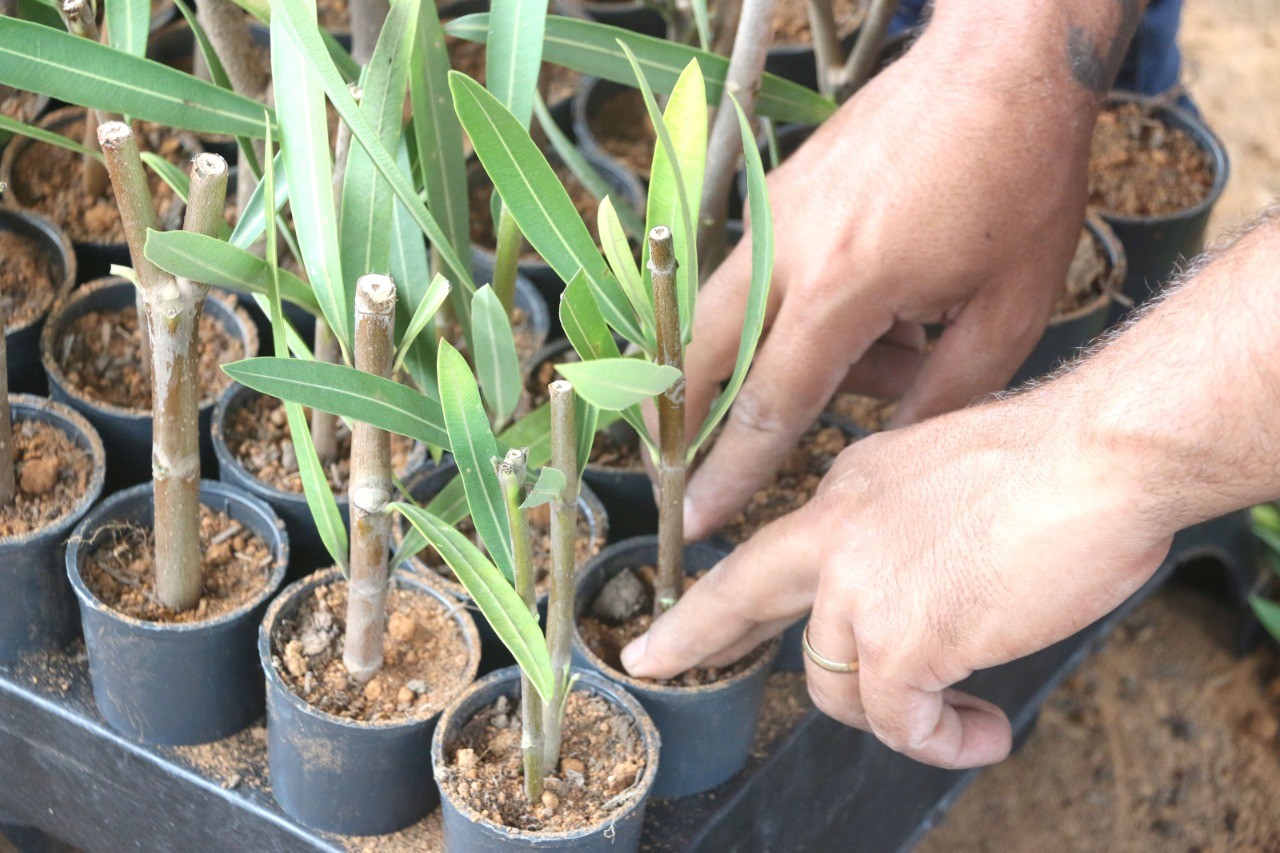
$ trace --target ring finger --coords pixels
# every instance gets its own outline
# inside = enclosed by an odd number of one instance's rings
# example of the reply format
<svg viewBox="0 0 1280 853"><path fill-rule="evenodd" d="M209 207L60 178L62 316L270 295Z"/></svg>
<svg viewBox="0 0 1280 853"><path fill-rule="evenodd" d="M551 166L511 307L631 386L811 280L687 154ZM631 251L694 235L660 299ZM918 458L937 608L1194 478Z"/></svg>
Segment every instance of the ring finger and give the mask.
<svg viewBox="0 0 1280 853"><path fill-rule="evenodd" d="M860 691L860 679L856 668L846 672L834 672L814 658L824 659L828 664L853 665L858 661L857 642L852 620L852 609L845 606L843 593L830 587L825 577L819 583L814 606L807 630L809 648L804 656L809 693L818 709L839 722L865 730L868 726Z"/></svg>

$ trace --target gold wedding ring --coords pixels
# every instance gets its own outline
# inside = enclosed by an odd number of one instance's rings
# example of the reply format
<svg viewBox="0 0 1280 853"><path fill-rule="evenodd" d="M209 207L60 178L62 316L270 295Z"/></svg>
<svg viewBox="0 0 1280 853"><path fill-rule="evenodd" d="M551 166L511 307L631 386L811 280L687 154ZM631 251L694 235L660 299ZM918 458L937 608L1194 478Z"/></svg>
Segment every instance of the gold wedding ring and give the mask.
<svg viewBox="0 0 1280 853"><path fill-rule="evenodd" d="M860 665L858 660L847 663L833 661L819 654L812 646L809 637L809 625L806 624L802 637L802 645L805 656L820 668L833 673L841 674L856 673Z"/></svg>

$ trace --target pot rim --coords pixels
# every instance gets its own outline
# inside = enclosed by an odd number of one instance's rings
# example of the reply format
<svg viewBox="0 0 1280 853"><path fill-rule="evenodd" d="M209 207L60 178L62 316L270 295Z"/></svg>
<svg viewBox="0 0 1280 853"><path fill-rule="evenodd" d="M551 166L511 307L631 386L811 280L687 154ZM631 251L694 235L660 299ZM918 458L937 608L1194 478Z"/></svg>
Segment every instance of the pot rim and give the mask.
<svg viewBox="0 0 1280 853"><path fill-rule="evenodd" d="M658 536L650 534L626 539L605 548L585 565L579 576L575 593L575 601L582 610L574 613L573 648L609 679L634 692L654 694L663 693L685 696L716 693L734 687L759 675L761 670L770 670L780 645L778 636L765 641L747 654L756 654L757 658L741 671L727 678L708 684L686 686L653 682L636 678L605 663L590 649L582 638L578 618L588 605L582 594L582 587L593 572L603 571L604 564L631 550L652 547L656 555ZM724 549L705 541L685 544L685 551L695 548L706 548L720 554L721 561L727 556ZM639 566L624 563L619 571Z"/></svg>
<svg viewBox="0 0 1280 853"><path fill-rule="evenodd" d="M510 682L518 695L520 670L517 665L497 670L474 682L442 712L432 739L431 757L433 773L443 800L447 799L452 807L471 822L503 835L513 841L526 841L533 845L550 839L570 840L592 836L645 805L650 797L657 774L661 747L661 736L651 718L637 699L621 685L596 673L573 667L570 672L577 677L573 689L581 689L578 685L589 685L596 695L605 699L616 709L631 717L640 732L646 756L646 764L642 778L631 786L638 791L628 804L601 820L586 827L556 832L539 832L508 827L485 818L468 804L457 800L440 782L447 746L444 741L446 732L453 722L458 708L476 694Z"/></svg>
<svg viewBox="0 0 1280 853"><path fill-rule="evenodd" d="M334 566L311 573L285 587L270 604L259 626L257 644L259 660L265 677L298 712L330 724L360 732L404 730L425 726L437 721L459 694L451 690L444 703L429 716L404 720L378 721L359 721L335 715L317 708L296 693L279 673L272 649L272 632L284 609L301 601L302 597L319 587L344 580L341 570ZM404 584L434 599L454 621L468 648L468 660L464 671L466 676L457 690L464 691L474 683L480 665L481 651L479 634L474 621L466 609L409 571L397 570L390 573L390 583Z"/></svg>
<svg viewBox="0 0 1280 853"><path fill-rule="evenodd" d="M49 316L53 310L74 288L77 274L77 260L73 245L65 231L50 219L35 211L23 207L3 205L0 209L0 231L10 230L4 220L9 217L23 220L42 236L34 241L47 241L48 245L56 248L62 259L64 271L61 283L53 283L53 298L46 308L23 323L3 330L6 337L31 328Z"/></svg>
<svg viewBox="0 0 1280 853"><path fill-rule="evenodd" d="M220 628L242 619L276 594L284 578L289 559L289 541L282 522L271 507L260 499L239 488L218 481L202 479L199 483L202 504L207 493L239 503L271 520L274 530L275 543L263 536L274 552L274 564L262 590L251 599L232 610L212 619L186 623L156 622L126 615L102 601L88 586L81 574L81 548L90 543L114 510L153 493L153 482L149 481L117 492L98 505L83 518L68 541L65 560L68 576L81 604L107 616L114 621L140 629L173 635L179 635Z"/></svg>
<svg viewBox="0 0 1280 853"><path fill-rule="evenodd" d="M1084 304L1069 312L1053 315L1048 326L1058 326L1088 316L1110 305L1117 293L1121 291L1127 272L1127 261L1122 243L1098 211L1091 209L1086 212L1083 226L1090 234L1096 246L1101 248L1109 267L1108 271L1102 282L1102 292Z"/></svg>
<svg viewBox="0 0 1280 853"><path fill-rule="evenodd" d="M97 502L104 488L106 454L99 434L82 414L69 406L50 399L28 394L9 394L12 418L16 422L24 411L44 410L62 422L54 425L79 445L81 437L92 462L92 472L88 486L80 501L63 517L20 536L0 537L0 554L11 549L22 548L37 538L57 534L75 527Z"/></svg>
<svg viewBox="0 0 1280 853"><path fill-rule="evenodd" d="M67 395L86 407L107 413L115 417L137 421L151 421L154 409L149 405L145 408L128 408L87 397L81 387L70 382L61 364L54 356L54 335L59 321L65 310L99 292L118 287L134 288L133 284L118 276L107 276L86 283L67 294L49 309L48 318L40 336L40 354L42 365L51 382L56 383ZM243 358L251 358L257 355L259 344L256 328L250 318L240 308L231 306L210 294L205 301L205 312L211 303L219 307L209 314L232 336L240 340L245 350ZM218 398L200 402L199 411L213 410Z"/></svg>
<svg viewBox="0 0 1280 853"><path fill-rule="evenodd" d="M1230 174L1230 160L1223 142L1205 120L1178 106L1171 104L1161 104L1148 113L1168 126L1167 117L1175 119L1174 126L1187 132L1205 153L1213 173L1213 180L1206 196L1194 205L1159 215L1133 216L1089 206L1106 220L1127 224L1149 224L1194 218L1205 213L1216 204L1224 191ZM1135 93L1115 89L1106 96L1103 103L1104 107L1128 103L1136 103L1143 106L1152 105L1155 99Z"/></svg>

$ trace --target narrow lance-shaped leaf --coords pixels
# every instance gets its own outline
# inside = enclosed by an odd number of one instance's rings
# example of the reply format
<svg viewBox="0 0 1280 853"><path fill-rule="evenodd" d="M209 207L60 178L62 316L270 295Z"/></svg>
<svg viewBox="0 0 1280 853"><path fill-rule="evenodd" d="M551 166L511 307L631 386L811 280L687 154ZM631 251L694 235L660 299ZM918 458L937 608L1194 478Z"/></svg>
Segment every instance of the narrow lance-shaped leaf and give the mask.
<svg viewBox="0 0 1280 853"><path fill-rule="evenodd" d="M1255 594L1250 596L1249 601L1258 619L1276 641L1280 643L1280 604Z"/></svg>
<svg viewBox="0 0 1280 853"><path fill-rule="evenodd" d="M766 188L765 175L759 152L747 118L737 101L731 96L732 107L737 111L748 179L748 204L752 225L752 270L743 329L734 370L726 386L714 401L707 418L687 451L688 459L692 460L700 447L727 413L746 377L763 329L774 258L772 216Z"/></svg>
<svg viewBox="0 0 1280 853"><path fill-rule="evenodd" d="M448 448L449 442L439 402L426 395L399 382L368 374L343 365L276 357L258 357L224 365L224 371L238 382L263 393L352 420L360 420L384 430L418 440L426 444Z"/></svg>
<svg viewBox="0 0 1280 853"><path fill-rule="evenodd" d="M613 411L620 411L653 397L668 389L681 375L677 368L632 358L617 358L556 365L556 370L573 384L578 394L598 408Z"/></svg>
<svg viewBox="0 0 1280 853"><path fill-rule="evenodd" d="M504 507L501 487L491 461L500 455L481 401L479 390L469 368L460 353L445 339L439 343L437 371L441 404L449 440L448 444L454 455L465 491L473 523L487 549L509 581L514 578L514 559L511 546L509 525Z"/></svg>
<svg viewBox="0 0 1280 853"><path fill-rule="evenodd" d="M120 53L110 47L38 24L0 15L0 83L94 109L115 111L177 129L262 138L261 104L157 62Z"/></svg>
<svg viewBox="0 0 1280 853"><path fill-rule="evenodd" d="M521 509L530 509L553 501L561 494L567 482L564 473L558 469L550 466L545 466L541 470L534 486L529 491L524 501L521 505Z"/></svg>
<svg viewBox="0 0 1280 853"><path fill-rule="evenodd" d="M472 314L474 346L474 359L482 393L495 424L505 424L518 403L522 384L522 374L509 317L491 287L486 285L477 291L472 303Z"/></svg>
<svg viewBox="0 0 1280 853"><path fill-rule="evenodd" d="M641 272L635 261L631 248L610 198L606 197L602 200L598 209L597 226L602 249L616 278L620 283L639 319L644 337L641 347L650 357L656 350L656 323L652 298L649 290L645 288Z"/></svg>
<svg viewBox="0 0 1280 853"><path fill-rule="evenodd" d="M681 235L676 244L683 249L676 272L681 338L686 343L690 340L699 278L698 270L696 213L701 199L707 140L707 109L701 73L695 60L686 68L674 89L665 116L661 113L643 72L633 54L623 44L623 49L631 63L650 118L658 137L652 164L646 233L658 225L668 226ZM644 254L646 270L648 253L647 240Z"/></svg>
<svg viewBox="0 0 1280 853"><path fill-rule="evenodd" d="M100 151L95 151L87 148L75 140L52 131L26 124L10 117L0 114L0 133L8 133L28 137L34 140L68 150L84 156L88 156L105 163L103 156Z"/></svg>
<svg viewBox="0 0 1280 853"><path fill-rule="evenodd" d="M729 63L728 59L696 48L590 21L557 15L547 17L543 59L585 74L632 86L635 79L617 42L621 39L636 55L655 90L664 94L670 93L683 69L693 60L698 61L706 78L707 98L710 103L720 102ZM762 77L756 112L781 122L818 124L831 116L837 108L833 100L805 87L766 72ZM448 34L470 41L486 43L491 19L487 12L454 19L445 29Z"/></svg>
<svg viewBox="0 0 1280 853"><path fill-rule="evenodd" d="M402 334L396 353L393 369L393 373L397 372L403 365L406 357L416 342L418 337L430 322L451 291L451 285L442 275L436 274L425 294L418 304L407 326Z"/></svg>
<svg viewBox="0 0 1280 853"><path fill-rule="evenodd" d="M395 201L389 184L379 176L369 155L358 145L349 150L341 197L340 235L341 245L340 253L344 281L354 285L360 276L372 272L389 272L389 260L395 212ZM358 106L387 150L398 150L402 126L402 113L420 0L396 0L392 4L362 82L363 94Z"/></svg>
<svg viewBox="0 0 1280 853"><path fill-rule="evenodd" d="M527 128L530 122L534 98L541 65L545 25L547 18L547 0L494 0L491 4L494 16L486 53L486 80L489 91Z"/></svg>
<svg viewBox="0 0 1280 853"><path fill-rule="evenodd" d="M436 357L435 334L422 335L419 331L409 335L417 320L418 314L434 283L424 241L412 218L397 199L394 204L395 210L391 240L390 265L393 279L397 282L403 298L397 300L396 328L407 330L401 337L402 341L412 338L413 343L398 355L399 364L405 369L418 387L435 389L436 385L435 371ZM408 147L403 139L398 154L398 164L406 175L410 172ZM456 290L450 285L448 293L452 296ZM458 301L455 297L452 301L456 307Z"/></svg>
<svg viewBox="0 0 1280 853"><path fill-rule="evenodd" d="M247 249L254 245L263 235L266 229L267 213L265 202L265 187L263 182L259 182L245 206L239 213L239 217L229 239L230 244L242 249ZM277 154L273 163L274 183L275 187L272 216L278 213L288 199L288 185L286 177L283 173L283 154Z"/></svg>
<svg viewBox="0 0 1280 853"><path fill-rule="evenodd" d="M637 321L622 290L605 263L569 195L526 130L510 112L476 82L456 71L449 75L457 113L497 191L531 245L565 281L583 271L606 319L627 339L639 343L642 339Z"/></svg>
<svg viewBox="0 0 1280 853"><path fill-rule="evenodd" d="M200 234L181 231L162 232L149 229L145 249L145 256L164 271L174 275L243 293L270 295L270 272L268 263L247 251L220 240ZM277 273L281 297L315 314L319 313L319 307L311 288L294 274L279 269Z"/></svg>
<svg viewBox="0 0 1280 853"><path fill-rule="evenodd" d="M109 44L114 48L126 54L138 57L145 56L148 36L150 28L151 10L150 0L105 0L105 19Z"/></svg>
<svg viewBox="0 0 1280 853"><path fill-rule="evenodd" d="M693 14L699 42L699 47L704 51L709 51L711 42L709 16L706 0L690 0L690 4Z"/></svg>
<svg viewBox="0 0 1280 853"><path fill-rule="evenodd" d="M554 692L554 677L546 644L537 620L502 573L467 538L442 520L426 511L406 503L394 502L389 507L402 514L425 541L433 546L467 591L486 620L511 653L542 699L547 702Z"/></svg>
<svg viewBox="0 0 1280 853"><path fill-rule="evenodd" d="M353 331L352 320L354 278L350 288L344 285L332 182L333 165L330 150L324 95L318 78L295 44L286 34L283 15L275 15L272 22L272 68L285 171L290 190L290 204L304 267L326 322L346 351L350 349ZM317 25L314 0L295 0L313 28Z"/></svg>
<svg viewBox="0 0 1280 853"><path fill-rule="evenodd" d="M306 500L322 542L331 557L346 575L348 571L349 541L346 528L326 473L315 449L310 432L309 420L297 402L284 401L284 405ZM266 242L269 289L268 299L275 350L282 354L289 352L279 281L278 252L275 229L269 229ZM274 196L274 168L271 131L268 126L266 134L267 161L263 179L265 194Z"/></svg>
<svg viewBox="0 0 1280 853"><path fill-rule="evenodd" d="M341 117L351 128L354 140L368 153L380 175L389 182L394 193L432 244L437 255L452 274L449 280L469 290L473 287L470 265L464 263L447 243L443 231L422 202L412 184L399 169L393 156L379 140L376 132L364 117L348 90L347 85L317 32L313 14L308 14L307 0L277 0L272 20L283 24L284 38L295 46L306 65L316 73L328 97ZM278 51L273 38L273 55Z"/></svg>

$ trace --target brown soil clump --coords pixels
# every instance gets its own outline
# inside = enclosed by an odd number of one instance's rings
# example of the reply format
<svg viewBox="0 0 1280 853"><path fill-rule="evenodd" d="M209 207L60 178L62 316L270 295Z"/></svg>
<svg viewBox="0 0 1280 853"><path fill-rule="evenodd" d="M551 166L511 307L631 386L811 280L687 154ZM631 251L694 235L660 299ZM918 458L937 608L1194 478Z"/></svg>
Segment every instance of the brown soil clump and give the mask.
<svg viewBox="0 0 1280 853"><path fill-rule="evenodd" d="M563 832L601 824L633 801L635 783L643 778L646 762L644 743L635 722L604 699L576 690L567 698L559 768L547 776L544 794L538 803L530 805L523 792L520 708L505 695L473 717L462 729L453 747L446 778L439 781L450 793L489 820L512 828L535 832Z"/></svg>
<svg viewBox="0 0 1280 853"><path fill-rule="evenodd" d="M637 594L622 606L631 612L624 615L611 603L607 614L602 611L607 590L617 579L611 579L578 622L579 633L588 649L605 664L619 673L627 672L621 662L621 653L627 644L645 633L653 623L653 596L656 568L650 564L624 571L619 575L626 574L638 581ZM759 659L763 646L726 667L701 667L689 670L671 679L661 680L643 679L658 684L688 687L705 686L729 679L747 669ZM700 572L697 577L685 576L683 590L688 591L705 572Z"/></svg>
<svg viewBox="0 0 1280 853"><path fill-rule="evenodd" d="M54 425L30 419L18 419L13 425L12 435L17 489L14 503L0 507L0 539L21 536L57 523L81 505L89 488L93 473L93 457L64 432Z"/></svg>
<svg viewBox="0 0 1280 853"><path fill-rule="evenodd" d="M384 639L384 664L377 674L365 685L352 681L342 660L345 638L347 599L347 582L340 581L320 586L302 602L294 616L279 623L272 637L273 659L277 670L290 689L314 708L329 714L366 723L388 724L431 717L447 704L470 676L468 645L452 616L441 602L428 594L406 586L392 586L387 598L388 621Z"/></svg>
<svg viewBox="0 0 1280 853"><path fill-rule="evenodd" d="M480 163L473 161L469 167L472 177L470 189L470 233L472 242L491 251L496 251L496 231L491 212L491 203L494 187L487 177L482 174ZM599 243L597 210L599 203L566 166L560 165L554 167L555 174L565 188L594 242ZM538 262L542 257L523 239L520 260L524 262Z"/></svg>
<svg viewBox="0 0 1280 853"><path fill-rule="evenodd" d="M772 45L780 46L808 45L813 42L808 14L808 4L806 0L777 0L773 14ZM842 38L852 33L861 25L866 13L866 3L861 0L835 0L832 4L837 31Z"/></svg>
<svg viewBox="0 0 1280 853"><path fill-rule="evenodd" d="M125 239L112 188L109 184L103 196L86 197L81 180L81 155L55 146L33 142L15 159L12 169L10 190L21 206L43 214L61 226L72 240L78 242L123 243ZM177 132L151 124L134 122L134 130L141 150L154 152L184 169L190 152ZM182 206L181 201L156 173L147 168L149 187L162 227L174 222ZM84 120L76 120L57 128L56 132L79 141Z"/></svg>
<svg viewBox="0 0 1280 853"><path fill-rule="evenodd" d="M531 558L535 571L535 588L539 595L546 593L550 582L551 560L550 503L528 510L529 521ZM580 510L577 520L577 536L575 540L575 564L579 570L603 548L604 536L592 536L591 524ZM427 547L415 554L415 561L446 580L458 583L452 571L432 547ZM475 529L471 519L467 518L457 524L456 529L470 540L476 541Z"/></svg>
<svg viewBox="0 0 1280 853"><path fill-rule="evenodd" d="M847 443L844 433L836 427L821 427L808 432L791 452L770 483L755 493L749 502L722 531L723 537L736 544L746 541L760 528L807 503L815 494L822 478Z"/></svg>
<svg viewBox="0 0 1280 853"><path fill-rule="evenodd" d="M37 110L40 98L34 93L16 89L10 86L0 85L0 114L26 124L32 123L37 117Z"/></svg>
<svg viewBox="0 0 1280 853"><path fill-rule="evenodd" d="M36 318L46 313L54 300L59 283L55 278L52 260L42 245L13 231L0 231L0 315L6 331L27 326Z"/></svg>
<svg viewBox="0 0 1280 853"><path fill-rule="evenodd" d="M1109 213L1133 217L1161 216L1193 207L1207 197L1213 184L1214 176L1208 156L1191 135L1180 129L1168 126L1148 114L1136 102L1105 108L1100 115L1093 135L1089 181L1089 204Z"/></svg>
<svg viewBox="0 0 1280 853"><path fill-rule="evenodd" d="M266 484L282 491L302 494L304 490L284 405L278 399L264 395L255 395L235 408L226 419L224 437L229 451L254 477ZM339 419L337 430L337 458L325 468L330 485L338 495L345 494L349 485L350 467L351 435L346 425ZM403 476L418 457L414 454L417 444L412 440L394 433L391 437L392 465L398 476Z"/></svg>
<svg viewBox="0 0 1280 853"><path fill-rule="evenodd" d="M1110 268L1103 250L1087 227L1082 232L1065 282L1064 289L1055 304L1053 315L1055 319L1061 316L1070 314L1091 303L1103 294Z"/></svg>
<svg viewBox="0 0 1280 853"><path fill-rule="evenodd" d="M647 112L642 95L637 89L628 88L611 93L600 102L597 109L588 116L588 126L600 147L623 164L630 172L648 179L650 173L657 136Z"/></svg>
<svg viewBox="0 0 1280 853"><path fill-rule="evenodd" d="M226 514L202 505L200 512L200 537L203 584L202 596L195 608L182 612L171 611L154 598L154 529L122 524L100 529L91 534L94 548L87 558L82 571L86 585L104 604L129 617L152 622L186 624L211 620L236 610L259 595L266 587L276 560L263 538Z"/></svg>
<svg viewBox="0 0 1280 853"><path fill-rule="evenodd" d="M137 311L132 307L107 311L90 311L68 324L54 344L54 355L69 383L78 389L89 399L132 410L151 409L152 401L150 365L143 369L138 354L139 340ZM244 358L244 344L207 313L201 315L199 326L199 377L202 405L213 402L233 381L221 369L221 365Z"/></svg>
<svg viewBox="0 0 1280 853"><path fill-rule="evenodd" d="M807 690L806 676L804 672L772 672L768 678L752 752L753 758L764 758L771 752L773 747L801 721L814 707Z"/></svg>
<svg viewBox="0 0 1280 853"><path fill-rule="evenodd" d="M853 425L869 433L881 432L897 410L898 401L886 401L850 392L840 392L833 398L826 411L842 421Z"/></svg>

